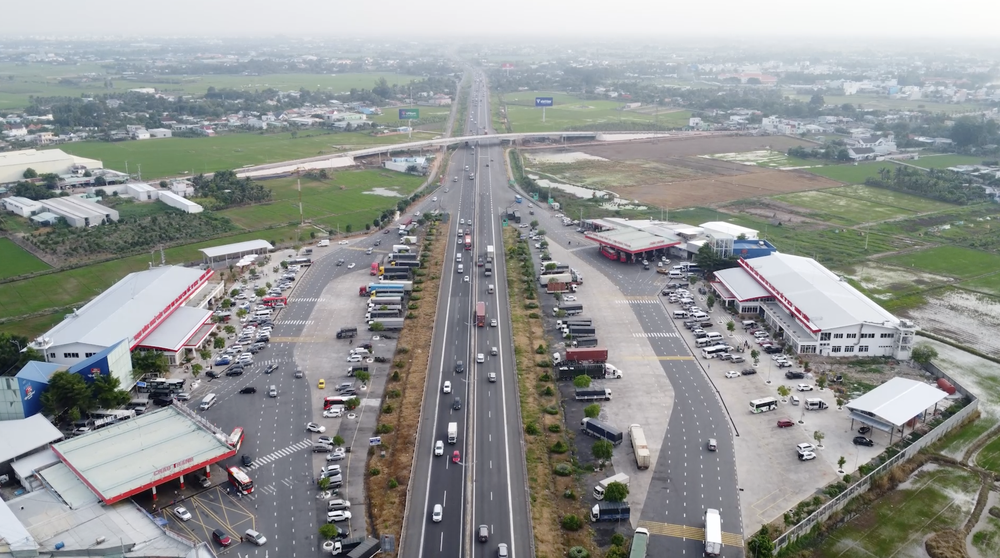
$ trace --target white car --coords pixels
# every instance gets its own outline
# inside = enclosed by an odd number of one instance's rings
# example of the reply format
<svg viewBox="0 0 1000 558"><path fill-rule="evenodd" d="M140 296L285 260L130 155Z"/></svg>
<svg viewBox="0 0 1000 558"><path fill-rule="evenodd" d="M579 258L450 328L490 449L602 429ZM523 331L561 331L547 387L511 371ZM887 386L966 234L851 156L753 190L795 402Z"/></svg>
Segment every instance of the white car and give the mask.
<svg viewBox="0 0 1000 558"><path fill-rule="evenodd" d="M798 443L796 448L797 453L801 454L809 452L813 452L816 449L814 445L810 443Z"/></svg>
<svg viewBox="0 0 1000 558"><path fill-rule="evenodd" d="M340 245L347 245L348 243L348 241L346 240L342 240L337 243Z"/></svg>
<svg viewBox="0 0 1000 558"><path fill-rule="evenodd" d="M443 393L448 394L450 394L452 390L452 386L450 381L445 381L443 385Z"/></svg>
<svg viewBox="0 0 1000 558"><path fill-rule="evenodd" d="M816 454L814 452L808 451L807 452L801 453L799 455L799 459L802 461L812 460L816 458Z"/></svg>
<svg viewBox="0 0 1000 558"><path fill-rule="evenodd" d="M798 392L799 391L802 392L809 391L813 391L813 386L806 384L798 384L796 388Z"/></svg>
<svg viewBox="0 0 1000 558"><path fill-rule="evenodd" d="M328 409L323 412L323 418L340 418L343 414L343 407L338 407L336 408L332 408Z"/></svg>
<svg viewBox="0 0 1000 558"><path fill-rule="evenodd" d="M496 319L492 319L490 323L490 326L493 327L498 327L498 322Z"/></svg>
<svg viewBox="0 0 1000 558"><path fill-rule="evenodd" d="M347 362L352 363L358 363L362 362L363 358L361 355L355 354L347 357Z"/></svg>
<svg viewBox="0 0 1000 558"><path fill-rule="evenodd" d="M320 476L332 476L336 475L341 474L341 469L340 465L330 465L323 467L320 471Z"/></svg>
<svg viewBox="0 0 1000 558"><path fill-rule="evenodd" d="M485 357L483 353L478 353L476 358L476 362L479 363L484 363L485 361Z"/></svg>
<svg viewBox="0 0 1000 558"><path fill-rule="evenodd" d="M242 353L237 360L237 364L243 364L245 365L253 363L253 357L251 353Z"/></svg>
<svg viewBox="0 0 1000 558"><path fill-rule="evenodd" d="M526 228L530 225L523 223L519 225L519 228Z"/></svg>
<svg viewBox="0 0 1000 558"><path fill-rule="evenodd" d="M739 372L735 371L727 371L725 375L726 378L738 378L742 375Z"/></svg>
<svg viewBox="0 0 1000 558"><path fill-rule="evenodd" d="M179 506L173 509L173 513L176 517L182 521L188 521L193 518L191 514L184 506Z"/></svg>
<svg viewBox="0 0 1000 558"><path fill-rule="evenodd" d="M432 198L432 202L437 202L438 200L438 199L436 196Z"/></svg>
<svg viewBox="0 0 1000 558"><path fill-rule="evenodd" d="M343 460L346 456L346 452L345 448L341 447L336 447L333 451L327 454L326 461L336 461Z"/></svg>
<svg viewBox="0 0 1000 558"><path fill-rule="evenodd" d="M470 281L470 277L466 275L465 277L464 275L463 282L469 283Z"/></svg>
<svg viewBox="0 0 1000 558"><path fill-rule="evenodd" d="M306 425L307 431L317 433L321 433L325 432L325 426L320 425L316 423L311 422Z"/></svg>
<svg viewBox="0 0 1000 558"><path fill-rule="evenodd" d="M577 299L575 296L571 295L565 295L561 298L565 301L570 301L568 302L576 301Z"/></svg>
<svg viewBox="0 0 1000 558"><path fill-rule="evenodd" d="M352 516L350 511L342 510L337 510L328 512L327 517L327 522L330 523L346 521L350 520Z"/></svg>
<svg viewBox="0 0 1000 558"><path fill-rule="evenodd" d="M441 522L443 518L443 508L441 504L435 504L433 508L432 515L432 522Z"/></svg>
<svg viewBox="0 0 1000 558"><path fill-rule="evenodd" d="M444 453L444 445L442 441L438 440L435 444L434 451L434 455L437 456L442 456Z"/></svg>
<svg viewBox="0 0 1000 558"><path fill-rule="evenodd" d="M353 269L354 268L356 264L353 262L349 264L348 264L347 268L349 269Z"/></svg>

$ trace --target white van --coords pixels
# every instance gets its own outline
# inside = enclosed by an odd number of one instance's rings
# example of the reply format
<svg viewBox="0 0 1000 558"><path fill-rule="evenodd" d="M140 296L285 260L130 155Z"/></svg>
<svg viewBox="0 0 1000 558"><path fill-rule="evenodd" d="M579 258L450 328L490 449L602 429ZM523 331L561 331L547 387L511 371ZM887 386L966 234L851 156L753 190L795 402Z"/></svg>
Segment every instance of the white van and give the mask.
<svg viewBox="0 0 1000 558"><path fill-rule="evenodd" d="M317 246L320 247L328 247L330 244L329 240L320 240Z"/></svg>
<svg viewBox="0 0 1000 558"><path fill-rule="evenodd" d="M210 393L203 398L199 407L201 411L207 410L213 406L217 401L217 395L214 393Z"/></svg>
<svg viewBox="0 0 1000 558"><path fill-rule="evenodd" d="M744 320L740 323L742 323L742 327L746 330L750 329L756 326L756 322L753 320Z"/></svg>
<svg viewBox="0 0 1000 558"><path fill-rule="evenodd" d="M265 317L271 317L273 313L272 309L267 308L263 308L265 309L260 309L256 311L254 315L258 318Z"/></svg>
<svg viewBox="0 0 1000 558"><path fill-rule="evenodd" d="M681 271L675 270L673 270L669 272L668 277L672 279L679 279L684 277L684 275Z"/></svg>
<svg viewBox="0 0 1000 558"><path fill-rule="evenodd" d="M488 292L489 294L493 294L494 292L494 286L495 285L492 284L488 285Z"/></svg>
<svg viewBox="0 0 1000 558"><path fill-rule="evenodd" d="M464 272L464 268L462 264L458 264L456 268L456 272L460 274Z"/></svg>
<svg viewBox="0 0 1000 558"><path fill-rule="evenodd" d="M707 334L707 338L713 341L721 341L723 340L723 336L721 333L717 332L710 332Z"/></svg>
<svg viewBox="0 0 1000 558"><path fill-rule="evenodd" d="M688 318L689 315L688 312L681 310L677 310L673 312L673 318L677 319L681 319Z"/></svg>
<svg viewBox="0 0 1000 558"><path fill-rule="evenodd" d="M462 260L462 255L459 251L459 253L456 253L456 262L461 262Z"/></svg>

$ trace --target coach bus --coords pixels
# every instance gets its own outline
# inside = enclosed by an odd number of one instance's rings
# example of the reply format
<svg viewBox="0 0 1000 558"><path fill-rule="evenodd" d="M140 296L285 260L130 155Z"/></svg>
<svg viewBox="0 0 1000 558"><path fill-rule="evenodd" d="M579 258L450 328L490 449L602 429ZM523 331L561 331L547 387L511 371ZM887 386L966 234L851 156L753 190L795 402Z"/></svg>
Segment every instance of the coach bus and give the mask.
<svg viewBox="0 0 1000 558"><path fill-rule="evenodd" d="M281 296L274 296L272 297L264 297L261 302L263 306L271 308L284 308L287 304L287 297Z"/></svg>
<svg viewBox="0 0 1000 558"><path fill-rule="evenodd" d="M232 432L227 439L228 445L239 451L241 445L244 440L244 430L240 427L236 427Z"/></svg>
<svg viewBox="0 0 1000 558"><path fill-rule="evenodd" d="M254 487L253 482L248 475L239 468L234 466L227 470L230 483L240 492L244 494L252 494Z"/></svg>
<svg viewBox="0 0 1000 558"><path fill-rule="evenodd" d="M709 347L702 349L702 357L705 359L710 359L715 358L721 355L721 354L729 352L730 347L727 345L714 345Z"/></svg>

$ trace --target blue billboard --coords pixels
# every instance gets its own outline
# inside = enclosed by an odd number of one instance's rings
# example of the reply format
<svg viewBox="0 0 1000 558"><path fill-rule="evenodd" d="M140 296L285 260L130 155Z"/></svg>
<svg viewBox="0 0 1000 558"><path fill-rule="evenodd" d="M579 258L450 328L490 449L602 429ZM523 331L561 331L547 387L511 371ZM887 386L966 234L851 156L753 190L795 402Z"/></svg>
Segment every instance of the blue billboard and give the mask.
<svg viewBox="0 0 1000 558"><path fill-rule="evenodd" d="M535 97L535 107L549 107L553 106L553 97Z"/></svg>

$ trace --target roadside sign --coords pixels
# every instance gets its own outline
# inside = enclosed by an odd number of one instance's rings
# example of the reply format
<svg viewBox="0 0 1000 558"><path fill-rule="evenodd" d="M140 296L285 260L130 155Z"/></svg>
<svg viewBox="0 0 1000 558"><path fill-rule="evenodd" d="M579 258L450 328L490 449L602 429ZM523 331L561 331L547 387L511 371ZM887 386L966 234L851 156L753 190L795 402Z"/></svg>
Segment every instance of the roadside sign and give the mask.
<svg viewBox="0 0 1000 558"><path fill-rule="evenodd" d="M147 386L146 382L141 381L137 381L139 382L136 382L136 387L143 388L144 388Z"/></svg>
<svg viewBox="0 0 1000 558"><path fill-rule="evenodd" d="M549 107L553 106L553 97L535 97L535 107Z"/></svg>
<svg viewBox="0 0 1000 558"><path fill-rule="evenodd" d="M503 219L502 223L502 227L506 227L508 226L508 222L507 219Z"/></svg>
<svg viewBox="0 0 1000 558"><path fill-rule="evenodd" d="M398 112L399 115L398 118L400 120L419 119L419 109L413 108L406 108L404 109L399 109Z"/></svg>
<svg viewBox="0 0 1000 558"><path fill-rule="evenodd" d="M381 445L381 439L380 435L375 437L371 437L369 438L369 442L370 446L377 446Z"/></svg>

